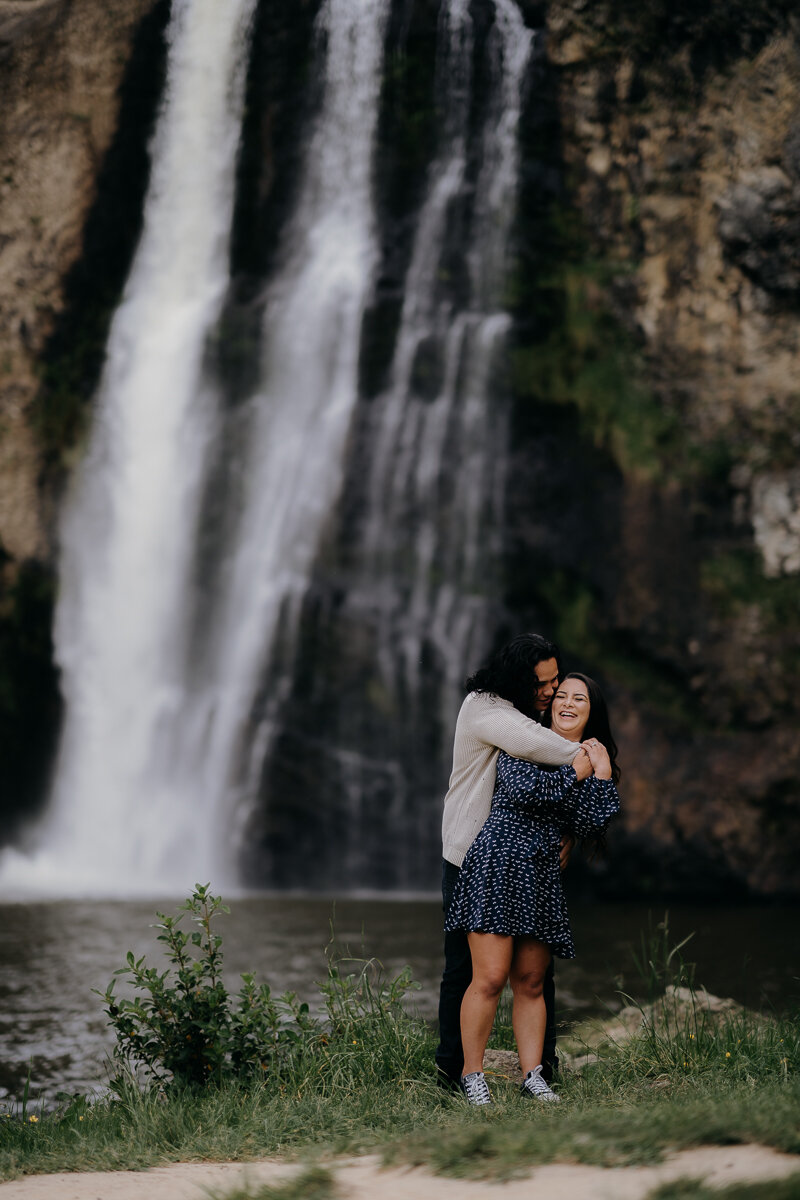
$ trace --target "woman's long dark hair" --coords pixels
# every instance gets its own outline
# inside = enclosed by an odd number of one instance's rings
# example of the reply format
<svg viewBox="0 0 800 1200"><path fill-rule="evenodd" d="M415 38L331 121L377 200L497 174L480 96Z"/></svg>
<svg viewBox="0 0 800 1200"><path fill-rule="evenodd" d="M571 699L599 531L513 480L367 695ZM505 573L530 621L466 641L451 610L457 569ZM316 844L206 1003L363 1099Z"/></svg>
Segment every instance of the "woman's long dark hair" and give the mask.
<svg viewBox="0 0 800 1200"><path fill-rule="evenodd" d="M561 667L559 651L555 644L538 634L524 634L516 637L493 656L487 665L480 669L465 682L467 692L478 692L496 695L510 702L525 715L533 719L538 719L539 715L535 707L536 691L536 665L552 658L556 659L560 677Z"/></svg>
<svg viewBox="0 0 800 1200"><path fill-rule="evenodd" d="M621 771L617 763L617 746L611 732L607 706L604 696L598 684L593 679L579 672L570 672L562 678L561 683L569 679L576 679L583 683L587 690L590 704L590 715L581 738L582 742L593 738L599 741L606 748L611 762L612 778L616 785L619 781ZM549 709L542 720L544 724L551 726L551 714Z"/></svg>

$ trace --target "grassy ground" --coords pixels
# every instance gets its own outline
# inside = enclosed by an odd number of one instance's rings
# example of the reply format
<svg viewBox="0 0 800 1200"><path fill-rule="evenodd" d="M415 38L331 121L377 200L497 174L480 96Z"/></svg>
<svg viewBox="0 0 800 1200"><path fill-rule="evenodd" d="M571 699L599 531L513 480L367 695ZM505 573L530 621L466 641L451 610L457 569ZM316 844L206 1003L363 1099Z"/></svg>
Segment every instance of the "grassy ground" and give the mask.
<svg viewBox="0 0 800 1200"><path fill-rule="evenodd" d="M770 1180L759 1183L744 1183L721 1189L707 1187L702 1181L686 1179L666 1184L651 1192L646 1200L797 1200L800 1195L800 1174L781 1180ZM294 1200L288 1196L286 1200Z"/></svg>
<svg viewBox="0 0 800 1200"><path fill-rule="evenodd" d="M559 1082L560 1104L542 1104L523 1098L514 1082L499 1076L490 1080L496 1102L491 1109L469 1109L462 1098L439 1089L433 1075L434 1034L402 1005L410 984L406 973L387 983L368 963L348 975L338 964L321 987L329 1015L324 1023L312 1021L296 1001L284 1008L279 1027L273 1001L243 1011L236 1045L248 1049L249 1081L229 1065L216 1083L178 1086L162 1076L144 1087L122 1067L110 1093L95 1101L79 1096L64 1098L54 1112L24 1100L0 1110L0 1177L7 1179L30 1173L139 1168L176 1161L225 1161L287 1155L313 1161L320 1154L380 1151L388 1162L423 1164L442 1174L501 1179L543 1162L566 1160L603 1165L653 1163L668 1151L705 1144L761 1143L800 1156L800 1024L790 1017L766 1018L740 1010L709 1014L696 993L641 1009L647 1020L633 1037L594 1037L595 1060L578 1071L564 1071ZM187 969L185 990L166 991L159 980L158 1017L148 1016L162 1047L199 1039L198 997L202 976ZM645 986L653 997L669 982L687 983L685 972L666 945L666 929L660 955L643 956ZM501 1012L494 1040L501 1047L508 1039L507 1015ZM145 1020L130 1009L117 1014L119 1023ZM168 999L180 1023L165 1025ZM321 1196L329 1185L323 1171L314 1185ZM706 1195L697 1190L665 1193L661 1197ZM223 1028L217 1013L205 1031ZM263 1028L254 1018L260 1013L270 1018Z"/></svg>
<svg viewBox="0 0 800 1200"><path fill-rule="evenodd" d="M561 1080L561 1105L537 1105L520 1097L514 1084L501 1079L492 1080L496 1103L491 1111L468 1109L460 1099L443 1094L430 1076L434 1039L421 1022L403 1021L390 1075L382 1079L373 1071L377 1048L368 1036L328 1046L328 1063L292 1082L177 1091L152 1089L144 1094L131 1083L116 1095L93 1103L77 1099L49 1116L17 1111L0 1117L0 1173L4 1179L37 1172L139 1168L171 1161L250 1159L265 1156L382 1150L387 1160L423 1164L442 1174L503 1178L537 1163L561 1159L606 1165L655 1161L667 1150L708 1143L729 1144L754 1141L800 1155L800 1085L797 1024L789 1020L765 1024L737 1019L711 1033L657 1038L648 1032L617 1049L609 1046L599 1062Z"/></svg>

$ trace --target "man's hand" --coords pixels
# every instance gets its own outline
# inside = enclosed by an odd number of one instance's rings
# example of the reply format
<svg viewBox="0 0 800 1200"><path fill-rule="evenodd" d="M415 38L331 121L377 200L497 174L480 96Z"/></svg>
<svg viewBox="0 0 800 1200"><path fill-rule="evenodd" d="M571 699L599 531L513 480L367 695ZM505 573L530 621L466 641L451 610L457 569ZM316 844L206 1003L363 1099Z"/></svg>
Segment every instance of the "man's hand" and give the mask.
<svg viewBox="0 0 800 1200"><path fill-rule="evenodd" d="M571 853L575 844L575 838L569 835L563 835L560 844L560 868L562 871L567 867Z"/></svg>
<svg viewBox="0 0 800 1200"><path fill-rule="evenodd" d="M593 772L593 765L587 750L582 746L574 758L572 765L575 771L578 782L581 782L590 776Z"/></svg>
<svg viewBox="0 0 800 1200"><path fill-rule="evenodd" d="M599 741L592 739L581 744L590 759L592 768L597 778L606 780L611 779L612 774L610 758L606 749Z"/></svg>

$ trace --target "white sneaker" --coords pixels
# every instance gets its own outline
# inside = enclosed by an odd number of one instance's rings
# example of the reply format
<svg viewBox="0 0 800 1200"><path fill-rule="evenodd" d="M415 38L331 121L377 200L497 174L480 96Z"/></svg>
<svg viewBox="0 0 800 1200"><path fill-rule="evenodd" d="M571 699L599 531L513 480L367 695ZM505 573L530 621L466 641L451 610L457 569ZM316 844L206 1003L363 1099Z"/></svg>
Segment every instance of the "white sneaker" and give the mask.
<svg viewBox="0 0 800 1200"><path fill-rule="evenodd" d="M461 1076L461 1087L469 1104L477 1106L486 1105L491 1105L493 1101L483 1071L478 1071Z"/></svg>
<svg viewBox="0 0 800 1200"><path fill-rule="evenodd" d="M539 1100L556 1102L560 1102L560 1097L553 1092L542 1077L542 1068L541 1064L527 1073L521 1087L521 1093Z"/></svg>

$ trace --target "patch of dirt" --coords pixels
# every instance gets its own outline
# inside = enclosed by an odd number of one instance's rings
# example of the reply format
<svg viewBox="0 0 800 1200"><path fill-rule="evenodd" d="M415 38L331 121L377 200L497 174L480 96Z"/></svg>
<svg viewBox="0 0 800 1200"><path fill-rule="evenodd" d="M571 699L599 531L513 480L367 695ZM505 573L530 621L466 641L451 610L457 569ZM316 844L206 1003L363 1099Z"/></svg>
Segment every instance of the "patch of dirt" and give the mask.
<svg viewBox="0 0 800 1200"><path fill-rule="evenodd" d="M535 1168L526 1177L503 1183L449 1179L431 1175L423 1169L382 1169L377 1155L327 1162L334 1175L340 1200L501 1200L529 1200L533 1194L547 1195L547 1200L643 1200L653 1189L665 1183L684 1178L703 1180L710 1187L725 1187L735 1183L781 1179L800 1172L800 1158L756 1145L725 1147L704 1147L683 1151L654 1166L611 1169L572 1164L551 1164ZM247 1163L203 1163L177 1164L141 1172L78 1173L35 1176L0 1184L0 1200L208 1200L209 1191L223 1195L246 1186L253 1190L264 1184L277 1185L304 1170L302 1165L271 1161Z"/></svg>

